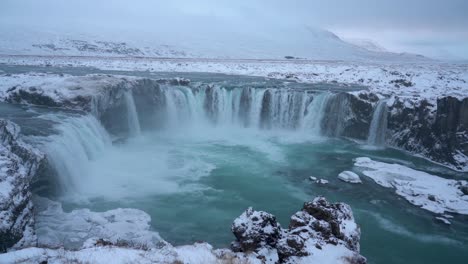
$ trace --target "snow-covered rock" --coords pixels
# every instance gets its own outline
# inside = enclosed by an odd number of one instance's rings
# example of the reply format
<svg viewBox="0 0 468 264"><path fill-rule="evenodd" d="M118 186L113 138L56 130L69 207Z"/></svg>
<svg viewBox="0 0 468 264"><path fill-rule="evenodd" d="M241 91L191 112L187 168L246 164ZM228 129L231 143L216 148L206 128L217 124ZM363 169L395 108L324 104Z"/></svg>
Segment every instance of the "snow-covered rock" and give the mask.
<svg viewBox="0 0 468 264"><path fill-rule="evenodd" d="M30 184L44 157L42 153L25 143L19 137L20 128L15 124L6 120L0 119L0 253L12 247L19 247L35 245L36 239L34 229L33 204L31 200Z"/></svg>
<svg viewBox="0 0 468 264"><path fill-rule="evenodd" d="M391 136L389 140L390 144L409 151L415 153L421 154L437 162L461 171L468 171L468 149L465 144L468 140L468 96L463 98L459 98L451 96L440 97L435 101L431 101L424 99L418 100L402 97L397 97L393 98L389 107L388 126L388 131Z"/></svg>
<svg viewBox="0 0 468 264"><path fill-rule="evenodd" d="M237 240L233 243L233 247L242 251L245 252L253 251L259 248L268 247L275 247L282 231L280 226L273 215L262 211L255 211L251 208L248 208L247 210L234 220L231 229Z"/></svg>
<svg viewBox="0 0 468 264"><path fill-rule="evenodd" d="M319 184L324 185L329 183L329 181L324 179L319 179L315 177L311 176L308 178L313 182Z"/></svg>
<svg viewBox="0 0 468 264"><path fill-rule="evenodd" d="M359 255L359 246L360 230L355 221L350 207L342 203L331 204L324 197L317 197L311 202L305 203L302 210L292 216L288 229L282 229L276 221L274 216L265 212L255 211L250 208L234 221L232 228L237 240L231 244L234 251L243 252L255 252L260 259L267 260L267 263L274 263L269 260L276 259L270 254L276 254L281 263L366 263L366 259ZM325 255L331 257L328 262L321 258Z"/></svg>
<svg viewBox="0 0 468 264"><path fill-rule="evenodd" d="M372 179L378 184L384 187L395 189L396 194L403 197L409 202L424 209L439 214L447 213L468 214L468 195L464 195L460 187L466 186L468 182L463 180L459 181L444 178L424 172L415 170L398 164L391 164L372 160L366 157L357 158L354 165L361 170L364 175Z"/></svg>
<svg viewBox="0 0 468 264"><path fill-rule="evenodd" d="M362 183L361 179L360 178L356 173L349 171L342 171L338 176L339 179L345 182L352 183Z"/></svg>
<svg viewBox="0 0 468 264"><path fill-rule="evenodd" d="M324 179L320 179L316 181L319 185L320 184L324 185L329 183L329 181Z"/></svg>

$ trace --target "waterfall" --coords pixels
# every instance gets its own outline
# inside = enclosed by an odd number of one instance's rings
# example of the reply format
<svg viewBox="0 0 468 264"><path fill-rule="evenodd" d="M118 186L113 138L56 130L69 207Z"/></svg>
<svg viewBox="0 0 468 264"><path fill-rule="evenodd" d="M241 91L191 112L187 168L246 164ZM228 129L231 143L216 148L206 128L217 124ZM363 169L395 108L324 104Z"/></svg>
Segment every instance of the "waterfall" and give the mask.
<svg viewBox="0 0 468 264"><path fill-rule="evenodd" d="M332 93L324 92L314 97L312 101L309 105L306 110L307 112L303 120L302 129L307 131L317 136L321 136L321 126L324 118L325 108L327 106L328 100L332 97Z"/></svg>
<svg viewBox="0 0 468 264"><path fill-rule="evenodd" d="M295 129L302 126L302 122L304 118L304 114L307 102L310 101L310 95L304 91L297 91L286 89L268 89L262 96L263 99L261 103L261 120L260 124L262 128Z"/></svg>
<svg viewBox="0 0 468 264"><path fill-rule="evenodd" d="M131 136L137 136L141 134L141 130L139 122L138 115L135 104L132 91L126 91L124 94L125 104L126 102L127 114L128 128Z"/></svg>
<svg viewBox="0 0 468 264"><path fill-rule="evenodd" d="M367 143L371 145L375 145L380 146L385 144L385 138L387 126L387 113L388 109L386 100L380 100L376 106L374 110L368 136Z"/></svg>
<svg viewBox="0 0 468 264"><path fill-rule="evenodd" d="M210 86L204 86L194 89L176 86L163 86L161 90L164 101L164 110L167 127L178 128L182 125L186 126L197 125L230 126L267 129L300 130L317 135L321 135L322 125L327 107L330 108L330 101L337 96L329 92L315 93L305 90L266 88L229 88ZM346 102L338 100L338 111L344 112L334 122L344 119L347 106Z"/></svg>
<svg viewBox="0 0 468 264"><path fill-rule="evenodd" d="M87 174L88 163L97 158L102 154L105 149L112 145L108 134L95 117L91 115L75 117L64 119L57 128L59 133L56 135L49 136L44 144L44 151L50 164L60 178L60 182L63 191L68 191L77 187L80 179Z"/></svg>
<svg viewBox="0 0 468 264"><path fill-rule="evenodd" d="M322 133L323 135L333 137L337 137L342 135L346 126L346 123L351 114L351 108L350 108L347 94L343 93L339 93L330 97L326 102L323 110L324 114L323 119L321 123Z"/></svg>

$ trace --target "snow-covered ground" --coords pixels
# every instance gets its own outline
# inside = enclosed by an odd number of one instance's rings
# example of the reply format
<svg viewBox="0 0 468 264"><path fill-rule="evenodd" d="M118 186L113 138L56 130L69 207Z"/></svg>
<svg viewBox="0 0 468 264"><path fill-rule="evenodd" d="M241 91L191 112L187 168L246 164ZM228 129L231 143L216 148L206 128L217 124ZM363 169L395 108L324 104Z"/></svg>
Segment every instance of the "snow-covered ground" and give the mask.
<svg viewBox="0 0 468 264"><path fill-rule="evenodd" d="M354 84L366 86L373 92L388 96L408 97L417 100L426 99L431 103L435 104L436 99L443 96L453 96L459 98L465 98L468 94L468 65L464 64L430 63L400 63L396 64L388 63L375 63L332 61L316 61L302 60L298 61L282 60L238 60L216 59L167 59L145 58L83 57L31 56L0 56L0 63L12 65L61 66L70 66L93 67L103 70L166 72L203 72L258 76L294 80L301 82L314 83L324 82L331 83ZM10 78L19 78L10 76L0 75L2 86L11 83ZM22 75L21 82L28 81L27 76Z"/></svg>
<svg viewBox="0 0 468 264"><path fill-rule="evenodd" d="M63 211L62 206L59 202L51 201L45 198L36 198L35 203L37 213L35 217L36 221L35 230L38 237L38 246L53 248L64 246L71 248L79 248L89 239L98 238L105 239L113 243L118 243L119 239L125 238L128 243L153 247L162 240L156 232L150 230L151 217L146 213L140 210L135 209L119 208L104 212L93 212L88 209L84 209L74 210L67 213Z"/></svg>
<svg viewBox="0 0 468 264"><path fill-rule="evenodd" d="M230 22L222 20L216 22L185 18L183 24L166 21L154 24L151 28L152 34L141 35L137 33L121 32L117 34L109 32L96 34L58 30L42 30L12 25L0 25L0 54L28 55L69 56L108 56L112 57L125 56L179 58L282 59L347 60L362 61L397 61L404 60L420 62L431 60L422 56L404 53L393 53L377 48L368 41L363 45L362 40L359 45L345 41L330 31L305 25L291 25L283 23L279 25L266 24L262 26L258 23L241 26L245 21ZM171 16L166 19L177 19Z"/></svg>
<svg viewBox="0 0 468 264"><path fill-rule="evenodd" d="M36 264L45 261L50 264L73 263L113 263L117 264L121 263L150 264L158 263L165 264L179 263L196 264L206 264L210 263L227 264L260 264L265 263L258 259L256 254L238 254L223 250L214 250L208 243L197 243L193 245L174 247L167 247L160 249L145 250L110 246L85 248L77 251L71 251L62 249L28 248L0 255L0 263ZM353 256L351 251L342 245L326 245L320 250L315 247L315 245L311 245L312 252L310 256L295 259L297 264L315 263L330 264L349 263L347 258L351 258Z"/></svg>
<svg viewBox="0 0 468 264"><path fill-rule="evenodd" d="M391 164L372 160L366 157L357 158L354 165L360 169L364 175L372 179L378 184L384 187L395 189L396 194L403 197L410 203L437 214L452 213L468 215L468 195L464 195L461 188L468 185L468 182L463 180L458 181L444 178L424 172L415 170L398 164Z"/></svg>

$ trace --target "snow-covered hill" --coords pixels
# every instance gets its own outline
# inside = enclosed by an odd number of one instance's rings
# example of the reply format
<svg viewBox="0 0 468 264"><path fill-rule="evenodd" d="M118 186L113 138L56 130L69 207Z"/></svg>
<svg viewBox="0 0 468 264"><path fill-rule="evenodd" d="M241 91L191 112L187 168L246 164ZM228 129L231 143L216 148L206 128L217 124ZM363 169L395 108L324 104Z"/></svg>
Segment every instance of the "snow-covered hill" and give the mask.
<svg viewBox="0 0 468 264"><path fill-rule="evenodd" d="M298 26L270 27L253 25L247 30L234 23L221 22L212 24L208 21L196 21L193 25L175 26L165 29L160 27L151 32L144 35L140 33L128 33L83 34L60 31L46 31L4 26L0 26L0 54L31 55L93 56L112 56L190 58L257 59L303 59L326 60L365 61L420 61L429 59L420 56L409 54L397 54L375 49L366 49L344 41L331 32L302 25Z"/></svg>
<svg viewBox="0 0 468 264"><path fill-rule="evenodd" d="M344 40L358 47L360 47L369 51L378 52L388 52L388 50L384 47L382 46L378 43L370 39L350 38L352 39L346 39Z"/></svg>

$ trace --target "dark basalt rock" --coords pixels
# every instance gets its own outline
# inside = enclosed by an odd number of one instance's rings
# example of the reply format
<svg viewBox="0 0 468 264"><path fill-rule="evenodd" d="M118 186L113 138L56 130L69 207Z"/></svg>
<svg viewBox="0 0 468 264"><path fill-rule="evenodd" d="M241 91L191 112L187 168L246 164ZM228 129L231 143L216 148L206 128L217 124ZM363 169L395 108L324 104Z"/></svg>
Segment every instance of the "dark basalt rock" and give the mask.
<svg viewBox="0 0 468 264"><path fill-rule="evenodd" d="M244 88L241 93L240 101L239 118L243 123L243 124L246 128L249 124L249 115L252 103L252 99L250 96L250 89L253 89L251 88Z"/></svg>
<svg viewBox="0 0 468 264"><path fill-rule="evenodd" d="M324 119L321 125L323 134L328 136L335 137L344 136L359 139L366 139L368 135L368 132L373 112L373 103L378 101L378 99L375 95L371 94L360 95L359 97L348 93L339 93L329 100L326 106Z"/></svg>
<svg viewBox="0 0 468 264"><path fill-rule="evenodd" d="M264 94L262 100L262 106L260 116L260 125L262 129L269 129L272 127L270 114L272 110L271 107L271 103L273 99L273 93L274 92L269 89L267 89Z"/></svg>
<svg viewBox="0 0 468 264"><path fill-rule="evenodd" d="M404 99L397 98L391 109L392 115L389 116L388 128L393 136L391 139L391 144L414 153L419 153L437 162L448 165L458 169L462 169L467 166L466 162L456 158L459 154L468 155L468 98L461 100L448 96L450 97L438 98L436 107L424 100L418 102L418 104L414 104L409 107L405 103Z"/></svg>
<svg viewBox="0 0 468 264"><path fill-rule="evenodd" d="M461 186L460 189L464 195L468 195L468 186Z"/></svg>
<svg viewBox="0 0 468 264"><path fill-rule="evenodd" d="M379 100L379 98L373 94L368 94L359 94L359 98L348 93L348 101L351 108L352 113L351 117L348 121L348 125L344 131L343 136L358 139L364 140L368 138L368 133L373 114L374 108L373 104L377 103Z"/></svg>
<svg viewBox="0 0 468 264"><path fill-rule="evenodd" d="M9 92L9 97L6 98L6 101L10 103L20 103L37 105L53 107L57 107L61 106L51 98L45 95L43 95L41 91L37 91L33 86L28 89L9 89L10 93Z"/></svg>
<svg viewBox="0 0 468 264"><path fill-rule="evenodd" d="M153 129L161 127L164 122L164 107L166 104L166 100L159 81L155 81L150 79L142 79L138 80L132 85L131 90L137 110L141 128L144 130L148 129Z"/></svg>

